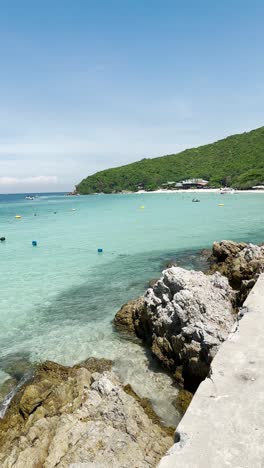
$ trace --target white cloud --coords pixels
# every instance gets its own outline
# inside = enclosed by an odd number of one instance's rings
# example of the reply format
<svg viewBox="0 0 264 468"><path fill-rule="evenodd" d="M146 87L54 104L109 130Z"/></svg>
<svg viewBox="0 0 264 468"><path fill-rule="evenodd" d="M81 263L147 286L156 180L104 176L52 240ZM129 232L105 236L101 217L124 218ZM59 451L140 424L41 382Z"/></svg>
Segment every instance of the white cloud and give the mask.
<svg viewBox="0 0 264 468"><path fill-rule="evenodd" d="M0 177L0 185L7 185L26 184L39 184L43 185L48 184L57 184L58 182L58 177L56 176L48 176L38 175L40 176L35 176L22 178L18 177Z"/></svg>

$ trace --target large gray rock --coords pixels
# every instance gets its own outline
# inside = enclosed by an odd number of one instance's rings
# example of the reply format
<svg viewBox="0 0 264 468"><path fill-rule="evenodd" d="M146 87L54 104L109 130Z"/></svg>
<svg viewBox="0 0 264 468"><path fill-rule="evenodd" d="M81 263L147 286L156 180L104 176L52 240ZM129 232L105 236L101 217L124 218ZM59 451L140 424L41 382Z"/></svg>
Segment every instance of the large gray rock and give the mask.
<svg viewBox="0 0 264 468"><path fill-rule="evenodd" d="M185 386L193 391L209 372L210 364L220 345L227 337L235 320L232 304L234 299L234 293L226 278L217 273L207 276L201 272L190 271L177 267L173 267L164 271L161 278L153 287L148 289L144 297L145 305L135 327L136 333L150 343L153 352L166 368L173 370L178 366L183 366L183 374L185 381Z"/></svg>
<svg viewBox="0 0 264 468"><path fill-rule="evenodd" d="M201 383L187 411L177 428L176 442L157 467L162 468L263 468L264 464L264 391L264 353L263 340L264 318L264 275L261 275L252 291L245 302L244 306L247 311L234 331L223 344L212 363L211 376Z"/></svg>

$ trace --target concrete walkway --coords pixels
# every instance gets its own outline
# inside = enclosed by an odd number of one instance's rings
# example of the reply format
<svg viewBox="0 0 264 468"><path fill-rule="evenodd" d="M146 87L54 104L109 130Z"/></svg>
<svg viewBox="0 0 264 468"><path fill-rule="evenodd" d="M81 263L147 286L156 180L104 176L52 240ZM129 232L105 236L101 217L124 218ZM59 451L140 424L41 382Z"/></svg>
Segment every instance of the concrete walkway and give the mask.
<svg viewBox="0 0 264 468"><path fill-rule="evenodd" d="M159 464L159 468L264 468L264 274L262 274L244 304L247 308L247 312L237 325L237 329L221 347L213 361L211 377L206 379L199 387L187 411L177 428L176 435L177 442Z"/></svg>

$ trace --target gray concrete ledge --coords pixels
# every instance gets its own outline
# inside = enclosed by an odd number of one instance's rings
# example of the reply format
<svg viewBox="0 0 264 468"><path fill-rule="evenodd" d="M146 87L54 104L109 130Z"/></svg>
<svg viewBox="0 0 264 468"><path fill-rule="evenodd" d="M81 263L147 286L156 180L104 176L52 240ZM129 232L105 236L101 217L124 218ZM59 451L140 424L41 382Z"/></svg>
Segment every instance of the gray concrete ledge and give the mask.
<svg viewBox="0 0 264 468"><path fill-rule="evenodd" d="M245 302L246 312L242 319L236 325L236 329L221 347L213 361L211 376L201 383L187 411L177 428L176 435L178 442L174 444L166 456L162 458L158 468L264 468L264 274L262 274Z"/></svg>

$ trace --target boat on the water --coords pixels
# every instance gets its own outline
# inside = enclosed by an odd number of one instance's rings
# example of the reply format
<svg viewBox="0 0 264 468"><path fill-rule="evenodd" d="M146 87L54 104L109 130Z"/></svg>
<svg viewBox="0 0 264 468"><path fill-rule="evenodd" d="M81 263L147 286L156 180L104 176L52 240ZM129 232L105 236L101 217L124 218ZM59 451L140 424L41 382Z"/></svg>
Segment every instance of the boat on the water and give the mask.
<svg viewBox="0 0 264 468"><path fill-rule="evenodd" d="M69 192L64 195L68 196L79 196L80 194L76 191L71 191L73 192Z"/></svg>
<svg viewBox="0 0 264 468"><path fill-rule="evenodd" d="M36 198L33 196L26 196L25 199L28 200L33 200Z"/></svg>
<svg viewBox="0 0 264 468"><path fill-rule="evenodd" d="M220 194L224 195L225 194L233 194L237 192L232 188L228 187L223 187L225 188L220 189Z"/></svg>
<svg viewBox="0 0 264 468"><path fill-rule="evenodd" d="M192 199L193 200L191 201L196 203L201 201L198 199L194 199L196 198Z"/></svg>

